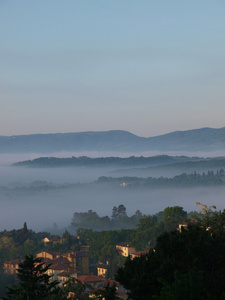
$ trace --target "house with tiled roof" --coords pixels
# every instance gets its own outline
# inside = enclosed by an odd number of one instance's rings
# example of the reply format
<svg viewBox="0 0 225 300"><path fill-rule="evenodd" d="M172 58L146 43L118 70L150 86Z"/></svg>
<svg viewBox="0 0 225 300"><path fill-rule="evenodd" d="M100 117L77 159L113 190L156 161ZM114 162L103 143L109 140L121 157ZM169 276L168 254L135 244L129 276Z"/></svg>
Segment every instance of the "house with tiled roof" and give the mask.
<svg viewBox="0 0 225 300"><path fill-rule="evenodd" d="M97 269L98 276L106 278L108 271L109 265L107 264L99 263L96 265Z"/></svg>
<svg viewBox="0 0 225 300"><path fill-rule="evenodd" d="M58 278L58 274L59 274L65 271L66 270L68 270L68 264L60 263L58 263L51 265L48 270L47 273L47 274L52 277L52 280L57 280Z"/></svg>
<svg viewBox="0 0 225 300"><path fill-rule="evenodd" d="M131 259L133 259L137 257L141 257L143 255L147 255L149 252L149 250L144 250L142 251L134 252L130 254Z"/></svg>
<svg viewBox="0 0 225 300"><path fill-rule="evenodd" d="M57 278L58 274L66 270L72 269L71 268L70 261L68 259L61 256L60 256L56 258L51 260L47 258L44 259L44 263L47 259L47 263L49 266L48 270L47 272L49 276L52 276L52 280L57 280Z"/></svg>
<svg viewBox="0 0 225 300"><path fill-rule="evenodd" d="M14 259L9 261L4 262L4 273L11 274L16 274L18 269L19 269L19 264L23 262L23 260L19 258L18 259Z"/></svg>
<svg viewBox="0 0 225 300"><path fill-rule="evenodd" d="M95 288L102 286L104 286L105 280L106 282L105 278L99 276L91 275L86 275L76 278L83 283L86 284L88 284Z"/></svg>
<svg viewBox="0 0 225 300"><path fill-rule="evenodd" d="M43 258L47 258L51 260L52 260L60 256L60 253L59 252L49 251L43 251L36 254L37 259L38 257Z"/></svg>
<svg viewBox="0 0 225 300"><path fill-rule="evenodd" d="M135 252L135 248L130 246L130 244L126 243L120 243L116 245L116 248L120 255L125 256L123 257L127 257L133 252Z"/></svg>
<svg viewBox="0 0 225 300"><path fill-rule="evenodd" d="M182 228L187 229L188 225L191 224L196 224L196 221L195 220L191 220L187 222L183 222L179 224L178 225L177 231L178 230L180 233L182 229Z"/></svg>
<svg viewBox="0 0 225 300"><path fill-rule="evenodd" d="M68 265L67 269L70 268L76 270L77 270L82 274L89 274L89 262L90 256L88 253L76 252L63 253L50 251L43 251L41 252L36 254L36 257L40 257L46 259L50 259L49 263L53 264L51 265L59 264L59 260L60 260L60 264L66 264Z"/></svg>
<svg viewBox="0 0 225 300"><path fill-rule="evenodd" d="M89 274L89 262L90 256L88 253L76 252L69 252L71 253L66 253L62 254L62 256L67 258L71 263L71 267L78 270L83 274Z"/></svg>
<svg viewBox="0 0 225 300"><path fill-rule="evenodd" d="M58 243L60 243L60 239L56 236L51 236L53 237L46 237L41 241L44 242L45 247L48 243L52 243L54 245Z"/></svg>
<svg viewBox="0 0 225 300"><path fill-rule="evenodd" d="M61 284L65 283L68 279L69 278L77 278L78 276L78 271L73 269L67 269L69 270L64 270L64 271L58 274L58 280Z"/></svg>

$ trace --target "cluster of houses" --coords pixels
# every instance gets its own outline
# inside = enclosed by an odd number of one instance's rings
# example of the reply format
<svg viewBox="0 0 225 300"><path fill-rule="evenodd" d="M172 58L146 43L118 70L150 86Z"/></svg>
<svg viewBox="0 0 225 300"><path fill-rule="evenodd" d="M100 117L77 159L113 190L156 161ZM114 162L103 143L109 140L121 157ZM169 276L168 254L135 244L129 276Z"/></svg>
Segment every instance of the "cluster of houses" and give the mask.
<svg viewBox="0 0 225 300"><path fill-rule="evenodd" d="M84 276L89 275L89 264L90 256L87 252L87 249L83 248L80 252L76 252L62 253L50 251L43 251L36 254L36 257L41 257L46 264L50 264L49 271L49 275L52 276L53 280L57 280L60 282L64 282L68 276L76 278L79 278L79 276ZM147 254L150 250L147 250L136 252L134 247L133 247L128 243L120 243L116 245L117 252L122 256L126 257L130 256L131 259ZM11 274L15 274L19 266L23 259L13 259L15 260L8 261L4 263L4 272ZM109 266L108 262L104 263L100 263L96 265L98 277L105 278L107 277L107 271ZM57 236L53 236L44 238L43 241L45 246L49 243L55 244L61 242ZM184 222L179 224L177 228L180 232L182 228L187 228L188 224L195 221L191 221L189 222ZM80 239L76 237L72 237L75 239ZM209 230L209 228L206 229Z"/></svg>
<svg viewBox="0 0 225 300"><path fill-rule="evenodd" d="M42 258L42 263L43 261L46 265L50 265L48 271L48 275L52 277L52 280L57 280L61 283L65 282L68 278L68 277L72 277L77 278L82 274L88 274L89 272L89 260L90 256L88 253L76 252L63 253L57 252L47 251L43 251L36 254L36 257L41 258Z"/></svg>
<svg viewBox="0 0 225 300"><path fill-rule="evenodd" d="M95 266L97 270L97 277L90 272L90 256L87 248L81 246L81 251L73 251L66 253L47 251L42 251L36 254L36 258L42 258L42 262L49 267L47 271L49 276L51 276L52 280L56 280L59 282L59 286L63 286L66 281L70 278L78 279L82 283L92 287L94 289L100 289L108 285L116 285L117 293L120 299L127 299L127 295L123 287L116 281L107 279L108 277L109 262L103 263L99 263ZM128 243L120 243L115 246L119 254L124 257L129 257L133 259L149 253L149 250L147 250L136 252L134 247L133 247ZM5 262L4 265L4 272L10 274L16 274L22 259L19 258ZM47 237L42 240L45 246L49 243L54 245L62 241L56 236L51 237ZM177 229L181 232L182 228L186 228L190 222L184 222L179 225ZM67 298L73 298L76 296L71 292ZM80 245L79 237L73 237Z"/></svg>
<svg viewBox="0 0 225 300"><path fill-rule="evenodd" d="M42 262L49 267L47 273L51 276L52 280L57 280L62 287L69 278L73 278L78 280L82 283L91 286L95 289L100 289L107 285L115 284L116 286L118 295L120 299L127 299L127 296L123 287L119 283L112 280L107 279L108 276L109 262L103 263L99 263L96 265L97 271L97 276L90 274L90 256L85 248L82 248L81 251L77 252L72 251L67 253L63 253L50 251L43 251L36 254L36 258L42 258ZM116 245L117 252L122 256L129 257L132 259L148 254L150 250L147 250L136 252L134 247L127 243L120 243ZM22 259L13 259L15 260L8 261L4 263L4 272L10 274L16 274ZM43 240L45 247L48 243L55 244L61 242L59 238L55 236L43 238ZM179 225L178 230L180 231L188 226L188 223L184 222ZM75 297L74 293L70 292L69 298L73 298Z"/></svg>
<svg viewBox="0 0 225 300"><path fill-rule="evenodd" d="M100 263L96 265L97 271L97 276L90 274L90 255L84 250L77 252L72 251L67 253L56 252L45 250L47 251L42 251L36 254L36 258L42 258L42 262L44 262L44 264L49 266L47 273L51 276L52 280L56 280L59 282L59 286L63 286L66 281L70 278L76 279L83 283L91 286L95 289L104 287L108 284L116 284L117 291L121 299L126 299L127 297L123 288L117 282L107 279L108 269L109 265L108 262L104 263ZM126 243L116 244L116 248L119 254L125 257L129 256L132 258L140 256L147 253L148 251L135 252L135 249ZM4 263L4 272L10 274L16 274L22 259L14 259ZM60 242L60 239L57 237L46 237L43 241L46 246L48 242L54 244ZM73 298L73 293L71 293L70 297Z"/></svg>

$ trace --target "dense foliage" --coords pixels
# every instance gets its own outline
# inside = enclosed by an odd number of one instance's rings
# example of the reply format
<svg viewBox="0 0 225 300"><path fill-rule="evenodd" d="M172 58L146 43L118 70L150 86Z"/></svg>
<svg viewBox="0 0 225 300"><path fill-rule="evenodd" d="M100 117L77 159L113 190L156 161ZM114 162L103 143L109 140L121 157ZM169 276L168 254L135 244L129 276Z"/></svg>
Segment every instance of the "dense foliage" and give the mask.
<svg viewBox="0 0 225 300"><path fill-rule="evenodd" d="M211 210L207 210L205 215L202 218L198 217L198 223L193 224L189 224L188 228L169 232L165 232L158 237L154 251L150 251L150 253L139 258L132 260L128 258L124 266L117 271L116 279L128 289L131 299L173 299L177 300L182 299L224 299L225 293L225 275L224 271L225 261L225 211L213 213Z"/></svg>
<svg viewBox="0 0 225 300"><path fill-rule="evenodd" d="M133 156L125 158L117 157L105 157L91 158L86 156L78 157L65 158L49 157L41 157L33 160L29 160L13 164L16 166L29 166L36 167L67 166L148 166L161 165L178 162L183 162L187 161L196 160L196 159L200 160L200 158L191 158L183 156L176 156L176 157L165 155L156 155L158 156L146 157L141 156L139 157Z"/></svg>
<svg viewBox="0 0 225 300"><path fill-rule="evenodd" d="M98 231L101 230L109 230L122 229L120 228L127 229L135 229L139 221L142 217L142 213L138 210L131 217L127 217L126 208L122 203L118 207L114 206L112 210L112 214L111 218L108 216L99 217L95 211L89 210L86 212L75 212L73 215L72 221L69 228L74 234L78 228L85 228L94 230Z"/></svg>
<svg viewBox="0 0 225 300"><path fill-rule="evenodd" d="M118 266L120 266L123 261L116 250L115 245L124 242L128 243L134 247L138 251L145 250L155 246L157 238L162 232L173 230L177 228L178 224L188 218L187 214L182 207L177 206L173 207L167 207L164 211L152 216L148 215L141 216L137 224L136 229L104 230L106 231L94 231L90 229L80 228L77 229L77 235L82 238L82 242L88 245L91 256L96 262L101 261L109 261L110 270L109 277L113 277ZM114 206L113 211L114 213L118 211Z"/></svg>
<svg viewBox="0 0 225 300"><path fill-rule="evenodd" d="M43 243L40 241L44 238L49 236L50 234L47 232L42 232L36 233L33 231L28 229L26 224L25 222L23 228L17 230L5 231L0 232L0 267L2 267L3 262L16 258L21 258L25 256L27 254L35 253L39 251L41 249L43 249Z"/></svg>

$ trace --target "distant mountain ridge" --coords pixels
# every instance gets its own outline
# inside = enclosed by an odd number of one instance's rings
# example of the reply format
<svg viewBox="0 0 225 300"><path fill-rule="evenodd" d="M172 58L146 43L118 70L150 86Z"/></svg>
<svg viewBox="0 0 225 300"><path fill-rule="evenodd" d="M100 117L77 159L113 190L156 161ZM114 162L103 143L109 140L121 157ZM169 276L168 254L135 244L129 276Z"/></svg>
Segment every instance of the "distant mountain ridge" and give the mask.
<svg viewBox="0 0 225 300"><path fill-rule="evenodd" d="M84 132L45 134L18 135L14 136L0 136L0 153L48 153L64 151L69 151L74 152L79 151L107 151L135 153L142 151L212 151L225 150L225 127L219 129L209 128L205 128L182 131L177 131L153 137L146 138L138 136L126 131L118 130L91 132L93 131Z"/></svg>

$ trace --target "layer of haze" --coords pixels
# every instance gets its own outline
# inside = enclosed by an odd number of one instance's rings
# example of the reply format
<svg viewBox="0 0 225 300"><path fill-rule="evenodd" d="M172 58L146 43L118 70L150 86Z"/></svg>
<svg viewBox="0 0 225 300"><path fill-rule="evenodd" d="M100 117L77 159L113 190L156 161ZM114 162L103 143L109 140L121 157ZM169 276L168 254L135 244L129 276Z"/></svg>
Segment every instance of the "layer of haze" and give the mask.
<svg viewBox="0 0 225 300"><path fill-rule="evenodd" d="M180 205L188 212L199 209L195 205L196 201L208 205L215 205L219 211L224 209L225 187L201 187L197 188L145 189L144 188L136 189L123 188L119 184L114 187L102 184L98 185L93 183L101 176L122 177L120 176L158 177L163 176L170 177L182 173L181 170L174 170L170 173L163 170L159 171L141 171L131 174L130 170L124 169L122 173L116 167L94 168L83 167L51 168L36 168L12 167L11 164L15 159L25 159L23 155L17 156L4 156L4 162L0 159L0 202L1 206L0 213L0 231L21 228L26 221L29 228L37 231L52 228L55 222L61 230L70 225L74 212L86 212L91 209L97 212L100 217L107 215L111 217L113 207L122 204L126 206L129 217L138 209L144 214L154 214L165 209L166 207ZM60 188L46 189L42 188L46 181L50 187L62 186ZM69 184L77 184L70 187Z"/></svg>
<svg viewBox="0 0 225 300"><path fill-rule="evenodd" d="M225 6L224 0L161 0L116 0L112 1L98 0L79 0L73 1L47 0L32 1L28 0L12 1L0 0L0 36L1 40L0 53L0 135L15 135L36 133L93 131L117 129L127 130L135 134L147 137L166 133L177 130L185 130L204 127L224 127L225 95L225 20L224 16Z"/></svg>

